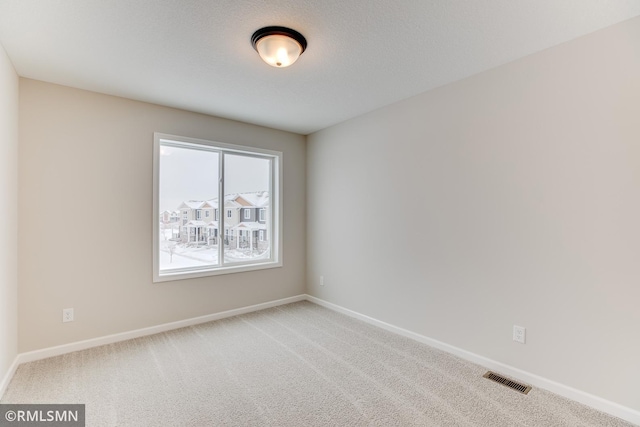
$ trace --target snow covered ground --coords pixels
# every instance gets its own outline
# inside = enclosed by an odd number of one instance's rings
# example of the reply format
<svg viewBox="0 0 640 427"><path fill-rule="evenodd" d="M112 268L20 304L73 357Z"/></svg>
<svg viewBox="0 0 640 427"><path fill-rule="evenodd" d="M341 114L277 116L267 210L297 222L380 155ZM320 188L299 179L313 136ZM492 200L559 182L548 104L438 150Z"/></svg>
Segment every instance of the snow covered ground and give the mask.
<svg viewBox="0 0 640 427"><path fill-rule="evenodd" d="M211 246L189 247L183 244L167 240L160 240L160 270L169 270L192 267L200 267L218 265L218 246ZM269 250L261 252L245 250L227 249L224 253L224 259L225 263L241 262L252 260L269 259ZM175 245L173 256L171 256L169 249L169 245Z"/></svg>

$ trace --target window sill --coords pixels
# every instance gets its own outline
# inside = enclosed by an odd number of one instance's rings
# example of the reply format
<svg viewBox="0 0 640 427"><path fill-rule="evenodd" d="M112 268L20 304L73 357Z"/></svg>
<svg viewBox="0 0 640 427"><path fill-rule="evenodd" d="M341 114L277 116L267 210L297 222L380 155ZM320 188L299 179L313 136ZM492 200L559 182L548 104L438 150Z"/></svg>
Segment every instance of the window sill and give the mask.
<svg viewBox="0 0 640 427"><path fill-rule="evenodd" d="M283 267L282 262L263 262L265 263L253 264L236 265L224 267L213 267L209 269L198 268L197 270L182 269L172 272L154 273L153 283L172 281L175 281L219 275L239 273L260 270Z"/></svg>

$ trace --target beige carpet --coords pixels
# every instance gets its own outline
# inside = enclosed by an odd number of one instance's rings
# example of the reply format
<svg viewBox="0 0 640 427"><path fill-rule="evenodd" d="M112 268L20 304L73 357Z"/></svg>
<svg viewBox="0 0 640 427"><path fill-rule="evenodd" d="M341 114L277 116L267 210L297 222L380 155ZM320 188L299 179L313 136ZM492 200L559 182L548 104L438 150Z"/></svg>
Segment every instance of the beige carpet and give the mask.
<svg viewBox="0 0 640 427"><path fill-rule="evenodd" d="M483 378L485 369L440 351L307 302L300 302L262 311L20 365L1 403L86 403L87 426L510 426L631 426L622 421L539 389L524 395Z"/></svg>

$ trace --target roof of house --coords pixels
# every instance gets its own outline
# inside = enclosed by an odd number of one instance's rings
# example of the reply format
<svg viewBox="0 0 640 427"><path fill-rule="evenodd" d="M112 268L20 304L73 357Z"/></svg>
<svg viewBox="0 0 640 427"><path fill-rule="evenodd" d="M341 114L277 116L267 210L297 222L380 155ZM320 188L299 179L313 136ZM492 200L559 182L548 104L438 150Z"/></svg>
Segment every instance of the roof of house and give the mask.
<svg viewBox="0 0 640 427"><path fill-rule="evenodd" d="M270 199L268 191L261 191L257 192L237 193L226 194L225 199L225 208L257 207L257 208L268 207ZM178 209L197 209L210 208L217 209L219 205L218 198L214 198L205 201L199 200L191 200L182 202L178 207Z"/></svg>
<svg viewBox="0 0 640 427"><path fill-rule="evenodd" d="M233 227L231 227L231 229L236 230L266 230L268 225L257 222L242 222Z"/></svg>
<svg viewBox="0 0 640 427"><path fill-rule="evenodd" d="M241 193L237 194L235 200L239 203L244 206L261 207L265 207L269 205L269 195L268 191L259 191L261 192Z"/></svg>
<svg viewBox="0 0 640 427"><path fill-rule="evenodd" d="M189 209L187 208L193 209L197 209L201 207L204 203L203 201L189 200L191 201L183 201L178 207L178 209Z"/></svg>
<svg viewBox="0 0 640 427"><path fill-rule="evenodd" d="M188 225L195 226L199 226L197 227L203 226L207 226L207 223L203 222L205 221L195 220L191 220L185 225L190 226Z"/></svg>
<svg viewBox="0 0 640 427"><path fill-rule="evenodd" d="M185 201L181 203L178 207L178 209L197 209L210 208L217 207L217 202L216 205L212 205L211 201L191 200L187 201Z"/></svg>

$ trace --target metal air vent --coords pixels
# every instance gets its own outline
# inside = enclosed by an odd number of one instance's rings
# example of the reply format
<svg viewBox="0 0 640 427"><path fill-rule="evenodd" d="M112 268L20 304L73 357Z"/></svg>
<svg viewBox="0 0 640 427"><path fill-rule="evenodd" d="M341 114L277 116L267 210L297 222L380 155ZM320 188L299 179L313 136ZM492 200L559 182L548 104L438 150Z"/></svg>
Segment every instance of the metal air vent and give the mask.
<svg viewBox="0 0 640 427"><path fill-rule="evenodd" d="M482 376L493 381L520 392L524 394L528 394L532 387L527 385L510 380L509 379L490 371L489 371Z"/></svg>

